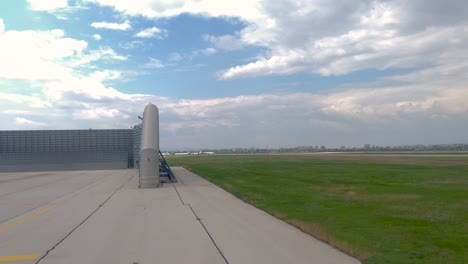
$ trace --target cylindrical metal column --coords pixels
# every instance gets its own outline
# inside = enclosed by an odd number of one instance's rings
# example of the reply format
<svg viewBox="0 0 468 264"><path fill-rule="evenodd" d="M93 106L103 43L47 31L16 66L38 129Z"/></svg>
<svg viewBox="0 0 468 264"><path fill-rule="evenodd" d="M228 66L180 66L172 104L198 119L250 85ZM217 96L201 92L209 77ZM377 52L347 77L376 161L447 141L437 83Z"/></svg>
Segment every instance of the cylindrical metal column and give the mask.
<svg viewBox="0 0 468 264"><path fill-rule="evenodd" d="M139 184L140 188L154 188L159 187L160 180L159 165L160 164L159 157L159 121L158 108L154 105L150 103L144 108L142 131L141 138L140 153Z"/></svg>

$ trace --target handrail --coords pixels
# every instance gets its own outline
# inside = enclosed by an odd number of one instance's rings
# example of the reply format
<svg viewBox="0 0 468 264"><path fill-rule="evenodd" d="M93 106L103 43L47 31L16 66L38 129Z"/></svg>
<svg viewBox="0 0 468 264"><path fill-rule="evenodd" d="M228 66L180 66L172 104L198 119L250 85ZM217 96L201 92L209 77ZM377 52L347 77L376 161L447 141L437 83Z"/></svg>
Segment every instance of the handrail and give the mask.
<svg viewBox="0 0 468 264"><path fill-rule="evenodd" d="M173 173L164 157L160 150L159 151L159 152L161 164L162 169L166 172L171 182L177 182L177 179Z"/></svg>

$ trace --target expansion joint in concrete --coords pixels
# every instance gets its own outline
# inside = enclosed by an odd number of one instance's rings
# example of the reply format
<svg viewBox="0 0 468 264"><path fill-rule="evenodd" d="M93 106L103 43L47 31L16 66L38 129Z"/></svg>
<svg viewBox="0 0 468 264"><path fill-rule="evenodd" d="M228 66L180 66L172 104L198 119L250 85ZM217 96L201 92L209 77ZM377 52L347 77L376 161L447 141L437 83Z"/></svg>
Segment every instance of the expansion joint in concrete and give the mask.
<svg viewBox="0 0 468 264"><path fill-rule="evenodd" d="M58 200L66 196L70 195L74 193L77 193L82 190L87 188L104 179L98 179L90 184L81 188L80 189L71 191L62 195L54 200ZM44 206L45 205L40 205L36 207L35 207L23 212L21 212L13 216L6 219L0 221L0 224L4 222L6 222L19 216L33 211L38 209L39 208ZM35 188L41 186L50 184L52 182L47 182L47 183L34 186L33 187L20 190L5 194L0 196L5 196L20 192L22 192L29 189ZM61 179L54 181L52 183L56 183L63 180L67 180L69 178L63 178L65 179ZM106 179L107 177L103 178Z"/></svg>
<svg viewBox="0 0 468 264"><path fill-rule="evenodd" d="M220 255L222 257L226 264L229 264L228 260L226 258L216 242L215 241L211 234L206 227L201 219L197 214L193 208L189 203L185 203L182 198L174 183L173 186L183 206L188 206L195 217L196 221L198 221L203 228L206 233L210 239Z"/></svg>
<svg viewBox="0 0 468 264"><path fill-rule="evenodd" d="M47 250L45 254L38 259L35 263L36 264L37 264L42 261L45 257L59 245L64 241L76 230L95 214L99 209L101 209L104 204L105 204L120 190L135 176L133 174L132 177L131 177L120 186L116 189L92 212L82 221L67 234L51 248Z"/></svg>

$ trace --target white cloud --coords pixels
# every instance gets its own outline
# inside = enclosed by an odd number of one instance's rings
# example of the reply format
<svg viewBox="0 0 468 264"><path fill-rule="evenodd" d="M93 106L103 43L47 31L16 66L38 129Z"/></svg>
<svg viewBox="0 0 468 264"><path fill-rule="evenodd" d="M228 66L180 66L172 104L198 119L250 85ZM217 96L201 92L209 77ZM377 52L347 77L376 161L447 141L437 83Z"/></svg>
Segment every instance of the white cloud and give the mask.
<svg viewBox="0 0 468 264"><path fill-rule="evenodd" d="M22 125L40 126L44 126L46 125L45 123L33 121L26 118L18 117L16 118L15 119L15 124Z"/></svg>
<svg viewBox="0 0 468 264"><path fill-rule="evenodd" d="M205 55L211 55L216 53L217 51L216 49L212 48L207 48L199 51L201 52L201 53Z"/></svg>
<svg viewBox="0 0 468 264"><path fill-rule="evenodd" d="M110 63L116 61L124 61L128 59L128 57L123 55L117 54L112 48L108 47L101 47L95 50L91 50L81 56L77 56L65 63L71 67L75 67L79 66L88 65L94 62L98 61Z"/></svg>
<svg viewBox="0 0 468 264"><path fill-rule="evenodd" d="M103 70L101 71L97 71L93 72L90 76L90 78L96 80L97 82L101 82L109 80L117 80L122 78L123 73L120 71L107 70Z"/></svg>
<svg viewBox="0 0 468 264"><path fill-rule="evenodd" d="M140 38L154 38L163 39L167 37L167 30L158 28L156 27L152 27L143 30L135 34L134 36Z"/></svg>
<svg viewBox="0 0 468 264"><path fill-rule="evenodd" d="M245 65L237 66L231 68L227 70L220 72L219 75L220 79L226 79L244 77L250 77L262 75L263 76L276 74L290 74L305 70L305 65L300 63L306 60L306 55L303 51L299 50L289 50L284 54L280 55L276 55L269 58L261 58L254 62Z"/></svg>
<svg viewBox="0 0 468 264"><path fill-rule="evenodd" d="M120 61L124 61L128 59L128 57L117 53L112 48L108 47L100 47L99 49L91 51L89 54L92 59L91 61L96 60L104 60L111 61L115 60Z"/></svg>
<svg viewBox="0 0 468 264"><path fill-rule="evenodd" d="M272 31L276 30L276 24L275 19L265 12L264 1L260 0L217 1L203 0L175 1L171 1L147 0L136 5L132 2L116 0L85 0L85 2L95 3L104 6L111 7L125 15L130 16L142 16L153 19L156 18L168 18L177 16L183 14L190 14L207 17L216 17L225 19L228 21L237 21L237 19L249 25L242 31L240 35L243 43L257 45L268 43L270 38L274 35Z"/></svg>
<svg viewBox="0 0 468 264"><path fill-rule="evenodd" d="M43 109L47 108L51 106L48 102L42 99L35 96L8 93L0 92L0 101L3 101L0 105L7 106L17 106L15 110L9 109L5 110L8 111L26 111L24 107L23 110L21 107L27 106L27 108L31 108L36 110L35 111L42 108Z"/></svg>
<svg viewBox="0 0 468 264"><path fill-rule="evenodd" d="M150 57L148 62L145 64L144 65L145 68L162 68L166 66L159 60L154 58L152 58Z"/></svg>
<svg viewBox="0 0 468 264"><path fill-rule="evenodd" d="M58 9L65 8L69 7L68 6L67 0L27 0L31 8L31 9L39 11L54 11Z"/></svg>
<svg viewBox="0 0 468 264"><path fill-rule="evenodd" d="M360 19L361 24L371 27L380 27L399 23L396 12L398 11L393 8L390 3L381 2L375 2L371 9L367 13L362 15Z"/></svg>
<svg viewBox="0 0 468 264"><path fill-rule="evenodd" d="M345 91L332 91L327 94L311 93L269 94L198 100L178 100L161 106L160 109L166 109L166 120L170 120L163 129L167 130L172 143L181 147L187 146L198 147L211 147L261 146L279 144L292 146L305 144L335 146L361 146L365 143L386 144L393 145L397 144L466 142L468 139L462 131L468 128L468 105L463 98L467 98L468 90L463 82L456 84L441 86L440 83L433 85L431 79L424 83L386 87L364 88L356 88ZM230 144L225 144L228 137ZM187 136L188 130L191 136Z"/></svg>
<svg viewBox="0 0 468 264"><path fill-rule="evenodd" d="M431 65L449 64L457 60L449 61L447 57L455 58L461 56L465 56L468 38L464 37L468 29L467 13L459 12L459 3L451 2L443 7L448 14L457 14L457 19L445 18L434 6L440 5L434 1L424 2L414 1L409 5L404 5L398 1L391 2L377 1L370 2L356 1L351 4L314 1L297 2L287 1L279 1L275 4L264 5L265 14L275 20L276 27L268 32L273 33L267 38L261 37L258 43L264 43L270 52L253 62L232 67L219 74L222 79L297 73L306 72L324 75L340 75L366 69L412 68ZM240 32L241 39L247 42L246 37L250 34L261 36L254 30L247 34L247 29ZM427 13L423 15L419 11L423 7ZM425 16L435 18L431 20L424 20ZM446 23L450 19L454 19L454 23Z"/></svg>
<svg viewBox="0 0 468 264"><path fill-rule="evenodd" d="M3 114L0 118L1 123L8 122L11 129L26 129L54 125L58 118L64 124L69 124L69 117L79 118L79 110L92 108L94 103L99 102L127 100L130 96L104 85L102 81L121 79L124 73L114 70L96 69L95 63L110 63L127 59L127 57L118 54L112 49L108 47L101 47L96 50L88 50L87 42L66 37L62 30L39 31L25 30L26 31L4 30L0 34L0 78L2 90L0 94L0 109ZM90 111L83 111L82 118L92 116ZM106 117L105 112L97 111L97 116ZM130 97L138 99L140 95L133 95ZM116 123L120 122L116 115L114 119ZM121 114L118 118L123 118L126 114ZM14 115L24 115L20 117Z"/></svg>
<svg viewBox="0 0 468 264"><path fill-rule="evenodd" d="M340 75L365 69L413 68L429 65L450 64L444 57L455 57L466 54L468 14L461 1L450 1L444 4L436 0L423 1L415 0L410 3L403 1L372 1L362 0L337 2L318 0L296 1L292 0L264 1L219 1L215 3L209 0L177 1L166 1L148 0L137 6L130 2L115 0L87 0L104 6L108 6L128 16L142 16L150 18L166 18L186 13L210 17L236 18L245 23L246 27L232 35L204 36L217 50L232 50L251 45L262 46L268 50L256 60L242 65L236 65L223 71L219 76L224 79L271 75L280 75L304 72L326 75Z"/></svg>
<svg viewBox="0 0 468 264"><path fill-rule="evenodd" d="M113 8L117 11L121 12L127 15L136 16L144 16L150 18L156 18L173 17L185 13L196 14L213 17L237 17L246 18L249 20L264 16L260 11L259 1L251 0L225 1L196 0L186 1L180 1L166 0L162 1L158 0L154 0L142 1L137 5L134 3L126 1L114 0L86 0L86 2L96 3L103 6L108 6Z"/></svg>
<svg viewBox="0 0 468 264"><path fill-rule="evenodd" d="M101 35L97 34L93 34L92 36L95 40L99 40L98 41L102 39Z"/></svg>
<svg viewBox="0 0 468 264"><path fill-rule="evenodd" d="M129 118L129 115L123 113L117 109L110 109L103 107L99 107L97 108L80 110L76 111L72 114L73 119L86 120L99 120L106 119L121 118L125 119Z"/></svg>
<svg viewBox="0 0 468 264"><path fill-rule="evenodd" d="M48 31L34 31L30 30L18 31L14 30L0 31L0 73L0 79L39 81L58 80L70 79L76 76L78 67L84 67L89 70L96 66L92 64L98 61L110 63L116 61L125 61L127 57L116 53L114 50L108 47L101 47L95 50L90 50L86 41L66 37L64 31L57 29Z"/></svg>
<svg viewBox="0 0 468 264"><path fill-rule="evenodd" d="M334 3L327 1L205 1L144 1L136 5L131 1L109 0L93 0L103 5L110 6L128 16L144 16L152 18L170 17L185 13L231 19L236 16L247 26L233 35L211 36L205 37L214 47L183 55L175 53L169 56L168 61L178 61L191 55L205 54L253 45L263 46L267 51L249 63L234 66L220 73L222 79L309 72L325 75L344 74L368 68L381 69L408 67L419 69L403 75L387 77L374 84L365 84L366 88L355 86L319 93L268 94L193 100L173 99L144 94L128 94L102 83L122 78L123 72L98 68L98 62L109 64L129 59L108 46L90 50L85 41L67 37L62 30L34 31L5 31L2 19L0 26L0 79L23 80L31 83L26 96L20 87L11 86L0 93L0 124L10 128L106 128L129 127L138 122L137 117L147 102L157 103L161 114L161 142L172 147L222 147L278 145L324 144L333 146L368 143L385 144L466 142L468 127L468 75L468 66L466 9L458 8L459 2L421 1L358 1ZM121 24L103 22L97 26L114 29L131 26L128 21ZM165 66L161 61L150 57L148 66L160 68ZM423 16L414 10L424 10Z"/></svg>
<svg viewBox="0 0 468 264"><path fill-rule="evenodd" d="M84 77L75 77L53 82L49 82L43 85L42 92L46 98L55 103L56 104L63 105L70 101L72 102L75 100L77 104L80 101L86 102L89 101L93 102L95 101L118 100L126 100L132 96L123 93L111 87L106 87L102 82L102 76L98 76Z"/></svg>
<svg viewBox="0 0 468 264"><path fill-rule="evenodd" d="M113 30L121 30L123 31L131 29L131 25L129 21L127 20L122 23L104 22L94 22L89 25L92 27L97 28L101 28Z"/></svg>
<svg viewBox="0 0 468 264"><path fill-rule="evenodd" d="M240 40L238 36L228 35L217 36L209 35L204 35L203 38L207 41L213 44L216 48L224 50L234 50L241 49L245 44Z"/></svg>
<svg viewBox="0 0 468 264"><path fill-rule="evenodd" d="M51 80L70 76L71 70L63 65L63 60L80 56L87 47L87 42L70 38L64 37L64 33L62 30L40 31L18 31L10 30L0 33L0 56L3 60L0 60L0 78L15 79L44 80Z"/></svg>
<svg viewBox="0 0 468 264"><path fill-rule="evenodd" d="M452 1L443 5L436 1L412 1L409 5L399 1L360 1L335 3L324 1L294 1L290 0L268 1L195 1L148 1L138 6L115 0L91 0L101 5L108 6L127 15L154 18L170 17L185 13L194 14L211 17L235 17L246 23L246 27L234 35L211 36L207 35L205 39L213 44L217 49L228 50L238 49L247 45L260 45L269 49L268 55L250 63L234 66L222 72L220 76L224 79L267 75L292 74L299 72L306 72L324 75L340 75L365 69L410 68L445 63L438 52L443 51L444 55L454 57L468 53L466 49L468 42L466 37L468 12L461 2Z"/></svg>
<svg viewBox="0 0 468 264"><path fill-rule="evenodd" d="M11 121L21 113L22 117L35 122L48 124L44 126L29 124L27 128L106 128L129 127L139 122L136 117L141 114L144 105L150 102L155 103L160 110L161 122L161 140L165 147L248 147L253 146L262 147L268 144L273 147L302 145L357 146L367 143L377 144L446 143L466 142L468 125L468 90L467 63L463 61L451 68L425 69L409 74L392 77L393 85L364 88L357 86L320 93L265 94L207 99L173 99L141 94L127 94L102 84L102 80L113 74L109 72L99 72L89 77L74 78L55 82L47 82L35 97L4 93L0 94L0 104L4 110L0 122L6 126L14 128L23 127Z"/></svg>

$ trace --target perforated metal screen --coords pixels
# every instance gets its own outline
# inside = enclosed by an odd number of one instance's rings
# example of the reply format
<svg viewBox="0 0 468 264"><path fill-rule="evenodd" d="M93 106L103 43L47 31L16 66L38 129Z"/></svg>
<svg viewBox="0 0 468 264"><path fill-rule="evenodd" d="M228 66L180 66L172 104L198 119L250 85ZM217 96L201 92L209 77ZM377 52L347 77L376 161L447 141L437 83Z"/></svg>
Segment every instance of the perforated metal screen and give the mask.
<svg viewBox="0 0 468 264"><path fill-rule="evenodd" d="M90 169L118 169L132 167L134 166L133 152L134 148L133 139L133 129L91 129L87 130L41 130L19 131L0 131L0 171L67 170Z"/></svg>

